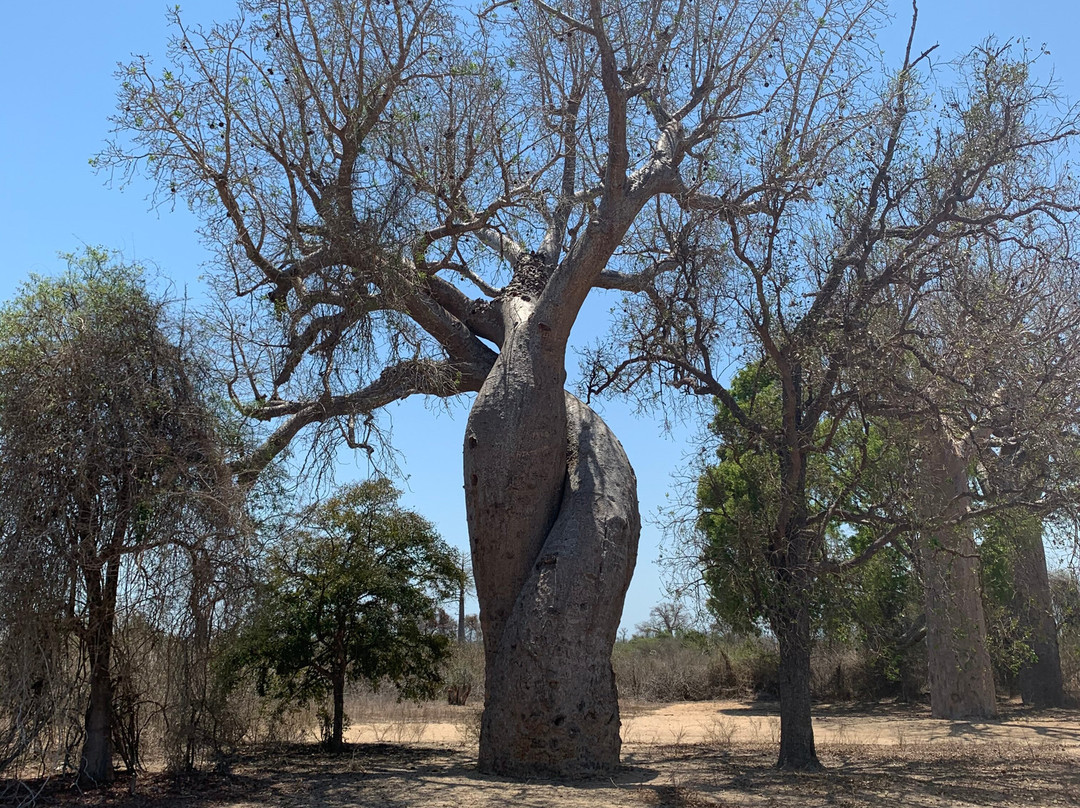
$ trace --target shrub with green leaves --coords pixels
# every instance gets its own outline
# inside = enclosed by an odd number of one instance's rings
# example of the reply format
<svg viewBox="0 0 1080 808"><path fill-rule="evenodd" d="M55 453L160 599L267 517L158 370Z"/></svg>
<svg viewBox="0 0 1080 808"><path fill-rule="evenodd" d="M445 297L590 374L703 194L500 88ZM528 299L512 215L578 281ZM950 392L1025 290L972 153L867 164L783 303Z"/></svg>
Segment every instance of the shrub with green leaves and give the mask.
<svg viewBox="0 0 1080 808"><path fill-rule="evenodd" d="M306 528L290 532L272 545L248 629L242 634L234 661L255 671L260 692L286 703L308 703L332 696L326 739L330 748L342 749L345 718L343 701L346 680L365 681L376 687L385 680L395 684L404 698L431 697L441 683L441 665L448 656L450 639L434 629L437 601L454 593L460 574L456 557L425 518L398 505L399 491L386 479L376 479L345 487L305 514Z"/></svg>

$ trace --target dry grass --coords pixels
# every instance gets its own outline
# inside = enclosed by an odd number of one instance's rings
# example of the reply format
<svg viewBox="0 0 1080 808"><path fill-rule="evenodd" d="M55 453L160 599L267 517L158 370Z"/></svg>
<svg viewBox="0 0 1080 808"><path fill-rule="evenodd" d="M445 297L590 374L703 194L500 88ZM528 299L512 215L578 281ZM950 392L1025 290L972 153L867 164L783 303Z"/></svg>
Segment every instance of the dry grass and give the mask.
<svg viewBox="0 0 1080 808"><path fill-rule="evenodd" d="M347 712L353 721L345 738L352 743L441 744L475 745L478 741L481 705L473 699L465 706L448 705L445 701L413 702L399 701L390 694L368 692L355 694L347 706Z"/></svg>
<svg viewBox="0 0 1080 808"><path fill-rule="evenodd" d="M510 804L527 808L622 808L626 806L707 806L791 808L837 806L940 808L947 806L1080 806L1080 714L1058 710L1043 714L1014 709L1001 721L979 726L961 722L934 722L942 731L936 740L926 740L927 720L919 709L897 707L862 711L850 708L826 708L819 750L827 771L813 774L781 772L773 768L776 750L767 709L759 705L703 710L692 734L682 705L669 705L667 714L683 721L655 743L627 743L624 768L613 777L575 783L536 781L522 783L479 774L475 769L475 741L434 744L411 741L423 716L475 721L476 711L432 704L423 709L384 704L382 718L401 726L402 742L356 745L347 755L329 756L310 744L257 745L244 751L228 774L173 780L162 774L143 775L136 784L118 783L111 791L80 796L59 780L47 785L38 804L228 808L321 806L327 808L363 805L367 808L486 808ZM657 713L630 708L624 721L624 733L653 719Z"/></svg>
<svg viewBox="0 0 1080 808"><path fill-rule="evenodd" d="M658 746L632 756L623 770L612 778L571 784L546 781L512 782L476 773L471 750L383 744L360 747L350 756L329 757L310 746L264 746L251 750L238 761L231 774L176 781L159 774L141 778L133 792L122 782L109 792L80 796L68 789L48 788L42 804L238 808L260 805L389 808L485 808L505 805L571 808L611 808L627 806L771 806L775 808L830 806L909 806L919 808L934 806L1062 806L1080 804L1080 761L1076 749L1052 744L1029 748L956 742L949 744L921 744L900 750L880 745L823 748L827 772L810 774L780 772L771 767L774 751L763 744L737 744L721 752L697 746Z"/></svg>

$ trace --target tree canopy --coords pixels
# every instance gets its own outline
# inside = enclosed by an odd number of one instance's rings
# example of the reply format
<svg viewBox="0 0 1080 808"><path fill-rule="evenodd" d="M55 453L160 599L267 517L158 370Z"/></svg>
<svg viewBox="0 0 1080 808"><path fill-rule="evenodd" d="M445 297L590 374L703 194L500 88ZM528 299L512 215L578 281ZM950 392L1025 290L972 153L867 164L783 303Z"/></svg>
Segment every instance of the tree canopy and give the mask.
<svg viewBox="0 0 1080 808"><path fill-rule="evenodd" d="M589 392L654 389L716 396L745 430L775 452L781 492L772 528L783 645L794 652L782 703L782 763L815 766L806 681L809 625L805 607L820 535L807 524L807 473L811 456L829 452L829 425L899 407L963 443L972 406L948 372L958 357L974 368L973 353L938 351L945 333L931 326L974 322L930 317L938 299L963 300L969 266L1069 263L1068 220L1076 205L1073 184L1060 159L1078 119L1032 71L1033 54L988 41L941 81L920 75L932 52L916 48L914 30L896 70L882 65L873 39L887 12L882 0L780 0L495 2L467 12L436 0L379 3L368 0L242 0L235 20L190 30L176 11L166 66L138 57L121 71L115 138L98 160L102 167L150 175L162 204L182 198L198 213L219 260L215 271L227 382L236 406L266 426L263 445L233 466L245 486L297 437L373 450L380 432L379 408L410 395L443 398L475 391L464 441L465 495L489 680L479 758L485 770L524 776L610 771L619 761L618 708L608 661L641 529L633 471L623 449L594 410L566 392L566 346L585 299L597 288L628 293L614 340L589 362ZM739 406L723 374L732 356L741 364L769 363L778 377L780 425L763 424ZM1074 348L1036 339L1055 358ZM1047 435L1064 411L1038 421ZM969 402L941 412L937 400Z"/></svg>
<svg viewBox="0 0 1080 808"><path fill-rule="evenodd" d="M237 662L255 669L261 690L286 702L307 702L333 695L327 743L334 749L342 748L345 719L343 699L346 681L364 681L376 688L385 681L394 684L403 697L431 696L441 682L441 664L449 652L449 637L433 629L438 601L454 593L460 577L458 559L426 519L397 505L400 494L386 479L374 479L345 487L305 513L300 526L284 535L270 549L250 623L241 641Z"/></svg>
<svg viewBox="0 0 1080 808"><path fill-rule="evenodd" d="M80 776L88 782L106 782L112 778L113 644L124 568L136 555L148 567L150 558L180 547L193 556L208 547L212 536L228 534L236 528L236 503L219 422L199 383L199 369L190 356L182 331L169 320L165 305L149 294L140 268L120 262L104 250L88 249L83 256L69 256L69 271L56 278L33 277L0 312L0 496L5 504L0 524L3 585L35 593L33 601L46 605L37 616L56 616L77 633L87 658L90 682ZM57 638L57 631L41 631L40 640Z"/></svg>

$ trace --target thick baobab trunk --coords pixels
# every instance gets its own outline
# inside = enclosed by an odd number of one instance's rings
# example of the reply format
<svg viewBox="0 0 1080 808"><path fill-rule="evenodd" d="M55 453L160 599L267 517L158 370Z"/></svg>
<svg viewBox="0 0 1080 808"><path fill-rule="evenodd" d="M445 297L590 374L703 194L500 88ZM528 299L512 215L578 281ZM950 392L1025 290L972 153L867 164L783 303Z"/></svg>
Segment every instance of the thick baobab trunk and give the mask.
<svg viewBox="0 0 1080 808"><path fill-rule="evenodd" d="M995 692L991 665L986 643L986 630L979 585L977 552L969 529L953 527L919 539L924 580L927 621L927 645L932 715L938 719L983 718L996 716Z"/></svg>
<svg viewBox="0 0 1080 808"><path fill-rule="evenodd" d="M506 337L501 355L472 408L465 439L465 484L473 563L485 646L486 688L479 761L480 770L513 776L575 776L610 771L618 766L620 749L618 704L610 656L635 560L640 527L634 473L619 442L593 410L564 392L563 347L546 345L544 326L526 315Z"/></svg>
<svg viewBox="0 0 1080 808"><path fill-rule="evenodd" d="M957 522L969 506L969 485L966 454L943 433L929 433L925 446L927 485L923 503L927 516L945 522L944 526L922 533L918 538L927 620L927 646L932 715L936 718L956 719L993 717L997 712L992 669L986 642L986 628L981 595L978 556L970 526Z"/></svg>
<svg viewBox="0 0 1080 808"><path fill-rule="evenodd" d="M567 476L558 515L513 593L515 601L503 620L492 619L484 627L487 678L479 763L484 770L518 776L571 776L609 771L618 766L620 747L618 702L610 656L636 556L639 528L635 477L621 446L599 417L576 399L568 398Z"/></svg>
<svg viewBox="0 0 1080 808"><path fill-rule="evenodd" d="M786 770L816 770L821 768L816 753L811 714L811 637L809 608L805 598L792 591L789 601L780 607L773 623L779 646L780 745L777 767ZM792 586L793 591L801 589L805 594L805 588Z"/></svg>
<svg viewBox="0 0 1080 808"><path fill-rule="evenodd" d="M1014 550L1013 559L1013 608L1018 619L1020 633L1031 648L1034 657L1022 666L1019 672L1019 684L1024 704L1041 707L1058 707L1065 703L1056 624L1053 614L1050 586L1042 535L1041 519L1033 515L1012 516L1010 522Z"/></svg>

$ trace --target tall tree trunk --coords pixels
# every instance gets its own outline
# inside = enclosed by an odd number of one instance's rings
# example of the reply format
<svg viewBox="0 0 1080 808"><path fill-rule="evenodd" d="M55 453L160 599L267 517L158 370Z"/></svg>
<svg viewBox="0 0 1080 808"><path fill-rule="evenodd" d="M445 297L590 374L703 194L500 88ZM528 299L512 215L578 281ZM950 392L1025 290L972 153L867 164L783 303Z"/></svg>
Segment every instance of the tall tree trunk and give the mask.
<svg viewBox="0 0 1080 808"><path fill-rule="evenodd" d="M1028 514L1017 514L1008 517L1014 549L1012 569L1013 575L1013 608L1017 617L1021 635L1032 650L1034 658L1024 663L1019 672L1019 684L1024 704L1040 707L1060 707L1065 702L1056 623L1054 618L1040 517Z"/></svg>
<svg viewBox="0 0 1080 808"><path fill-rule="evenodd" d="M785 501L778 514L777 528L769 549L769 558L777 584L776 603L771 618L779 646L780 746L777 768L791 770L816 770L822 768L816 754L812 723L810 598L813 582L813 539L807 528L807 465L804 447L809 445L808 435L812 435L814 424L803 422L805 407L803 398L801 365L785 358L782 364L782 418L785 440L778 453L781 490Z"/></svg>
<svg viewBox="0 0 1080 808"><path fill-rule="evenodd" d="M788 584L784 600L772 622L779 646L780 748L777 767L786 770L816 770L822 768L816 754L812 723L811 684L811 637L809 605L807 599L807 587L796 581Z"/></svg>
<svg viewBox="0 0 1080 808"><path fill-rule="evenodd" d="M465 640L465 600L466 588L465 569L464 552L462 551L460 560L461 568L461 579L459 583L458 602L458 613L457 640L459 645L464 644Z"/></svg>
<svg viewBox="0 0 1080 808"><path fill-rule="evenodd" d="M85 738L80 762L79 781L83 786L110 783L114 776L112 746L113 688L111 661L116 598L118 585L118 561L114 560L97 566L90 564L83 569L87 592L87 649L89 660L90 693L85 719Z"/></svg>
<svg viewBox="0 0 1080 808"><path fill-rule="evenodd" d="M944 520L944 526L922 533L918 539L927 621L927 646L932 715L936 718L954 719L993 717L997 713L992 669L986 642L986 629L981 594L977 551L970 526L956 523L969 507L970 493L966 452L941 431L927 431L924 435L924 457L927 486L923 506L928 519Z"/></svg>
<svg viewBox="0 0 1080 808"><path fill-rule="evenodd" d="M1022 640L1030 646L1034 658L1022 664L1018 676L1021 695L1025 704L1040 707L1060 707L1065 700L1058 642L1058 628L1055 620L1043 538L1042 518L1024 510L1004 513L999 520L1009 539L1013 595L1010 606ZM999 481L1007 489L1022 489L1023 465L1027 454L1022 442L1007 441L1000 454ZM997 432L1005 438L1016 438L1012 424L1007 421Z"/></svg>
<svg viewBox="0 0 1080 808"><path fill-rule="evenodd" d="M85 785L105 784L112 781L114 774L112 760L112 708L113 692L110 671L111 641L96 639L89 642L90 670L90 690L89 701L85 717L85 738L81 758L79 781Z"/></svg>
<svg viewBox="0 0 1080 808"><path fill-rule="evenodd" d="M197 759L207 713L210 708L208 701L210 653L211 620L214 604L211 592L213 572L209 557L204 547L198 546L188 549L191 568L191 585L188 595L189 616L192 621L192 630L185 649L185 663L182 669L184 680L180 685L181 695L181 725L183 758L180 762L184 770L193 771Z"/></svg>
<svg viewBox="0 0 1080 808"><path fill-rule="evenodd" d="M640 527L634 473L619 442L593 410L563 391L561 356L556 367L544 361L503 363L515 350L536 348L507 340L495 369L478 396L470 416L465 445L466 493L474 568L485 647L486 686L479 759L480 770L514 776L576 776L610 771L618 766L620 749L618 702L610 656L635 561Z"/></svg>

